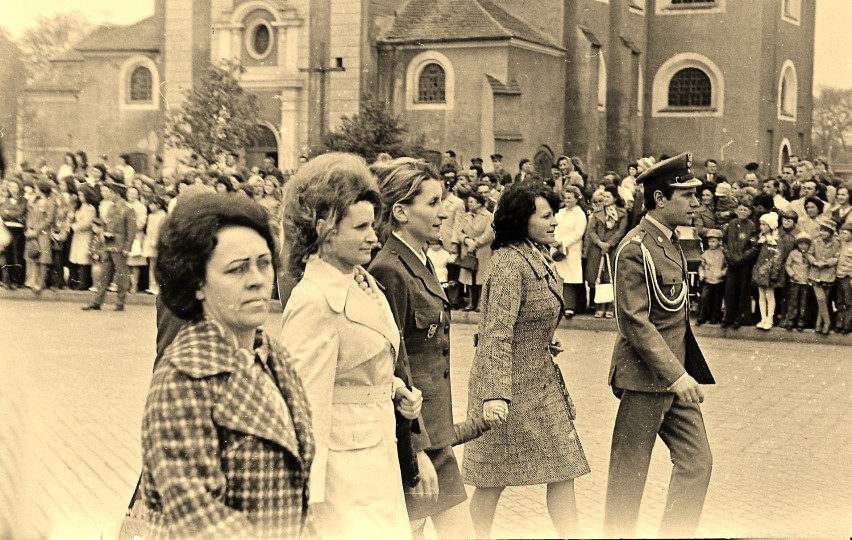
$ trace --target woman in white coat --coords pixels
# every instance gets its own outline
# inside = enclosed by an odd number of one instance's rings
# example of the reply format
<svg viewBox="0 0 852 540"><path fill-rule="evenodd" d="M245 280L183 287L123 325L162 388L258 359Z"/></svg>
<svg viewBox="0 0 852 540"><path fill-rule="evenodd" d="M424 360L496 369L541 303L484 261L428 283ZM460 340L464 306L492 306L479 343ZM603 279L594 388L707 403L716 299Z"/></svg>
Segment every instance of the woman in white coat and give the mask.
<svg viewBox="0 0 852 540"><path fill-rule="evenodd" d="M311 408L316 454L311 470L310 501L318 532L322 538L411 538L397 451L394 406L409 420L418 417L422 401L419 390L409 390L394 372L401 338L386 298L365 268L377 240L372 224L382 204L375 181L361 157L331 152L304 164L289 183L285 198L284 227L289 270L298 280L284 308L281 343L290 356L290 363L301 377Z"/></svg>
<svg viewBox="0 0 852 540"><path fill-rule="evenodd" d="M566 185L563 192L563 206L556 215L557 226L554 233L555 241L552 247L552 251L556 269L563 280L564 317L568 318L573 317L576 308L577 294L577 288L583 284L582 252L583 248L583 237L586 229L587 221L585 213L578 205L581 195L580 189L573 185Z"/></svg>

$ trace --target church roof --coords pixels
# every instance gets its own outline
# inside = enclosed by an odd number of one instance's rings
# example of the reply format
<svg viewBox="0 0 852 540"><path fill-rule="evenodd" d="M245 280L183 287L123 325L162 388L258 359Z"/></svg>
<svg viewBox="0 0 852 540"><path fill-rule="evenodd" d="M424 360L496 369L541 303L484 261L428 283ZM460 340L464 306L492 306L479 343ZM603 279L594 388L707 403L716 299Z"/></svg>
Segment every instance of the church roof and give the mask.
<svg viewBox="0 0 852 540"><path fill-rule="evenodd" d="M161 50L163 38L162 34L157 25L153 16L130 25L120 26L102 25L97 28L77 44L74 48L79 51L157 51Z"/></svg>
<svg viewBox="0 0 852 540"><path fill-rule="evenodd" d="M553 39L512 15L490 0L411 0L397 16L392 27L386 34L382 41L389 43L426 43L514 38L562 50L561 46Z"/></svg>

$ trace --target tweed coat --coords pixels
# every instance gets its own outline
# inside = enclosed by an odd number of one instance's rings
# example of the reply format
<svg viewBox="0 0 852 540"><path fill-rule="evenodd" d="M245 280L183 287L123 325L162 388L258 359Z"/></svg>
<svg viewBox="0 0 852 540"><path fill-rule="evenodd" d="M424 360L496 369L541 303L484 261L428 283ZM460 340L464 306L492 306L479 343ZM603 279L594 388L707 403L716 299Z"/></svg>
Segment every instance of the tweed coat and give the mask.
<svg viewBox="0 0 852 540"><path fill-rule="evenodd" d="M549 349L562 312L562 280L556 272L550 269L543 255L530 243L502 247L495 251L492 272L483 292L482 314L479 326L478 343L469 378L468 419L482 418L483 401L501 398L511 403L506 423L465 444L463 466L465 483L481 487L551 483L575 478L590 472L574 423L573 407L566 404Z"/></svg>
<svg viewBox="0 0 852 540"><path fill-rule="evenodd" d="M619 219L612 229L606 229L606 218L604 210L600 210L592 214L587 224L589 243L584 278L591 285L595 284L603 253L601 249L595 242L600 241L607 242L611 247L608 253L612 259L614 248L623 238L627 230L627 215L624 209L616 207L616 213ZM608 273L604 262L601 278L602 283L611 283L611 278Z"/></svg>
<svg viewBox="0 0 852 540"><path fill-rule="evenodd" d="M282 328L282 342L292 366L301 377L311 406L317 451L311 473L311 499L317 531L325 538L410 538L410 533L396 444L396 425L392 388L403 383L394 379L394 368L400 341L400 336L387 301L379 291L375 299L359 288L352 274L345 274L318 257L308 259L302 279L294 288L284 310Z"/></svg>
<svg viewBox="0 0 852 540"><path fill-rule="evenodd" d="M680 297L686 282L686 262L681 252L668 237L668 233L663 231L645 216L625 237L617 249L613 263L614 278L615 311L618 333L612 356L609 383L618 397L624 389L642 392L664 392L686 372L702 384L712 384L714 380L693 335L688 318L688 301L678 309L668 310L660 301ZM662 298L657 296L651 280L655 280ZM653 263L653 276L648 268L649 261Z"/></svg>
<svg viewBox="0 0 852 540"><path fill-rule="evenodd" d="M237 347L236 340L215 323L206 319L184 325L166 351L153 376L145 409L142 428L143 470L140 487L144 504L150 516L152 537L181 538L301 538L314 533L309 511L309 471L315 453L308 404L299 379L279 345L258 329L255 357ZM269 372L260 366L265 357Z"/></svg>

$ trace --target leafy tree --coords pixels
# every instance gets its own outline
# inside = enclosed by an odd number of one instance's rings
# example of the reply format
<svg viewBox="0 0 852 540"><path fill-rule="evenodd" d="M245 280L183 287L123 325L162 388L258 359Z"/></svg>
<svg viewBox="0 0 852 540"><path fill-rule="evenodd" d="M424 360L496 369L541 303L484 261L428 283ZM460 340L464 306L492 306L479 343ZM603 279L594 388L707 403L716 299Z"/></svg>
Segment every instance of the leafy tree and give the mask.
<svg viewBox="0 0 852 540"><path fill-rule="evenodd" d="M58 13L47 16L41 15L36 18L35 25L25 30L17 42L22 54L22 58L28 70L28 82L36 79L45 69L50 59L66 51L92 31L93 25L89 18L78 12Z"/></svg>
<svg viewBox="0 0 852 540"><path fill-rule="evenodd" d="M210 163L214 163L226 152L235 151L250 145L258 137L259 108L256 96L246 93L235 77L245 70L236 63L225 63L222 67L210 66L193 88L184 92L186 99L180 108L171 111L167 114L165 128L166 141L172 148L182 148L196 153Z"/></svg>
<svg viewBox="0 0 852 540"><path fill-rule="evenodd" d="M422 138L413 141L405 139L409 129L400 119L389 111L386 103L366 94L361 100L361 109L359 113L351 116L343 116L337 129L326 134L319 152L328 151L350 152L362 156L369 162L374 161L378 154L384 152L396 157L405 156L420 157L423 153Z"/></svg>
<svg viewBox="0 0 852 540"><path fill-rule="evenodd" d="M825 88L814 101L813 118L813 140L817 154L824 155L831 161L833 155L839 150L848 151L852 146L852 89Z"/></svg>

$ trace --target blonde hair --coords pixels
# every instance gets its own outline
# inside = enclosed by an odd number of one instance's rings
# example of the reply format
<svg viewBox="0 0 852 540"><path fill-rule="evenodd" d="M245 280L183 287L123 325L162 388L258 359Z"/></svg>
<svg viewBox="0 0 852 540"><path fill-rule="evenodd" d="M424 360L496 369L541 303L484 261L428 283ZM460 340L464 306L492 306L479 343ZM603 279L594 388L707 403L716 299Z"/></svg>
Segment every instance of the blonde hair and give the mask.
<svg viewBox="0 0 852 540"><path fill-rule="evenodd" d="M383 204L377 227L380 241L384 243L393 231L397 229L399 224L393 215L393 207L398 204L408 205L421 193L423 183L430 180L442 182L435 168L426 161L408 157L402 157L387 162L375 163L370 168L377 178Z"/></svg>
<svg viewBox="0 0 852 540"><path fill-rule="evenodd" d="M288 271L298 280L302 276L307 258L317 252L347 213L350 206L362 201L371 202L378 213L381 207L381 199L376 182L364 160L356 155L343 153L329 153L317 157L302 165L286 185L283 196L282 213L284 248L287 254Z"/></svg>

